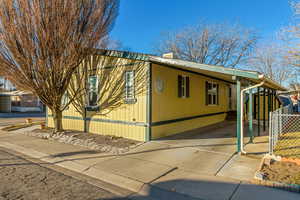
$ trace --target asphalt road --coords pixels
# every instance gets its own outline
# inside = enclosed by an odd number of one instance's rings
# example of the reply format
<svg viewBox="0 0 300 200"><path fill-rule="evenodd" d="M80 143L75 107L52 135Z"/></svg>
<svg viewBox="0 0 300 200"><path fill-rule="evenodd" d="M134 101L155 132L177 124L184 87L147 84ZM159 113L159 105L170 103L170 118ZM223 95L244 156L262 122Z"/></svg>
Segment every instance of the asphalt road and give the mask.
<svg viewBox="0 0 300 200"><path fill-rule="evenodd" d="M48 200L87 200L91 199L100 200L125 200L125 198L119 198L114 194L105 190L90 184L84 181L80 180L43 166L43 164L37 164L26 159L7 150L0 148L0 178L1 182L0 187L0 200L39 200L43 199Z"/></svg>

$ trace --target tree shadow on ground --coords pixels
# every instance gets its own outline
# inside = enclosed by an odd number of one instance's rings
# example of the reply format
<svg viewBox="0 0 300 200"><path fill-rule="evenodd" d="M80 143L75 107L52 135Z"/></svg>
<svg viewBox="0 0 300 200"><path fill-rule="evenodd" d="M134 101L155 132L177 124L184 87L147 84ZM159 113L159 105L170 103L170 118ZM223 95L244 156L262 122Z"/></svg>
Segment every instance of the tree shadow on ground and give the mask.
<svg viewBox="0 0 300 200"><path fill-rule="evenodd" d="M186 179L176 179L169 181L165 181L157 183L152 183L150 187L144 188L142 191L143 194L133 194L129 196L106 199L99 198L102 200L126 200L130 199L135 200L204 200L208 199L217 200L265 200L266 198L275 200L279 200L283 199L288 200L294 200L300 198L300 194L287 191L279 189L276 189L269 187L260 186L248 183L242 183L238 181L233 182L231 181L211 181L203 179L198 181Z"/></svg>

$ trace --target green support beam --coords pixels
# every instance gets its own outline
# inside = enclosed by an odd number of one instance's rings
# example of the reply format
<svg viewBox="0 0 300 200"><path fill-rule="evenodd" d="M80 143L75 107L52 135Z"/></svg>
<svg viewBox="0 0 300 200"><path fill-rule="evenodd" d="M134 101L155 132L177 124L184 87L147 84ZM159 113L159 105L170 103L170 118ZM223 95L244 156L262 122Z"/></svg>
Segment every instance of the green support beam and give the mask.
<svg viewBox="0 0 300 200"><path fill-rule="evenodd" d="M274 99L274 110L276 110L276 90L274 90L274 95L273 93Z"/></svg>
<svg viewBox="0 0 300 200"><path fill-rule="evenodd" d="M253 89L249 90L249 96L248 111L249 129L250 144L251 143L253 143L253 95L252 90Z"/></svg>
<svg viewBox="0 0 300 200"><path fill-rule="evenodd" d="M269 129L269 125L270 123L269 124L270 119L271 105L271 93L269 88L268 90L268 127Z"/></svg>
<svg viewBox="0 0 300 200"><path fill-rule="evenodd" d="M240 115L241 113L241 100L240 96L241 92L241 83L239 79L237 79L236 83L236 87L237 103L237 123L236 130L237 146L237 152L241 152L240 139L241 141L241 128L240 126L242 121L240 120L242 120Z"/></svg>
<svg viewBox="0 0 300 200"><path fill-rule="evenodd" d="M257 102L258 106L257 111L257 117L258 123L258 127L257 132L258 130L258 136L260 136L260 108L261 110L260 106L261 108L260 103L260 96L261 98L260 91L260 87L258 87L257 90L257 99L258 97Z"/></svg>
<svg viewBox="0 0 300 200"><path fill-rule="evenodd" d="M263 92L263 130L265 133L266 129L266 113L265 115L266 111L266 90L264 87Z"/></svg>
<svg viewBox="0 0 300 200"><path fill-rule="evenodd" d="M273 106L274 100L273 96L274 92L275 91L271 90L271 113L273 110Z"/></svg>

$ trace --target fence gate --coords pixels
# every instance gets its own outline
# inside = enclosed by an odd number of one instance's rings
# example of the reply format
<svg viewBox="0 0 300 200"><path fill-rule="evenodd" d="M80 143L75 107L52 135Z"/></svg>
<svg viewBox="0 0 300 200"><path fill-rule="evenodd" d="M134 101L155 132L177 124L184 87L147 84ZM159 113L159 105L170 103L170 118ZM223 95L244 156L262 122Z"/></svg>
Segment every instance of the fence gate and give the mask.
<svg viewBox="0 0 300 200"><path fill-rule="evenodd" d="M285 157L291 157L293 158L300 157L300 114L293 114L291 106L288 107L284 107L274 111L270 112L269 129L269 153L272 154Z"/></svg>

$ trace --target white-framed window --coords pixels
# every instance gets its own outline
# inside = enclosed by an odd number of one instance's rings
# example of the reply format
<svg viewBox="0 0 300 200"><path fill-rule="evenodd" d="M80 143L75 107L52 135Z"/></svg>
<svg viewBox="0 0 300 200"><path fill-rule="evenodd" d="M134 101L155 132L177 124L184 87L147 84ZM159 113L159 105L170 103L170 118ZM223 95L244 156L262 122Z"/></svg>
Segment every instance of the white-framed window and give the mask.
<svg viewBox="0 0 300 200"><path fill-rule="evenodd" d="M186 98L190 97L190 81L189 76L179 75L178 76L178 97L181 98Z"/></svg>
<svg viewBox="0 0 300 200"><path fill-rule="evenodd" d="M64 108L69 102L69 94L67 90L62 97L61 104L62 108ZM66 110L70 109L69 108L68 105L65 109Z"/></svg>
<svg viewBox="0 0 300 200"><path fill-rule="evenodd" d="M206 82L206 105L218 105L219 103L219 85L217 83L211 82Z"/></svg>
<svg viewBox="0 0 300 200"><path fill-rule="evenodd" d="M98 76L96 75L90 75L88 79L88 107L93 107L97 106L98 98Z"/></svg>
<svg viewBox="0 0 300 200"><path fill-rule="evenodd" d="M125 74L125 102L128 103L134 103L136 102L135 95L135 86L134 75L134 71L126 71Z"/></svg>

